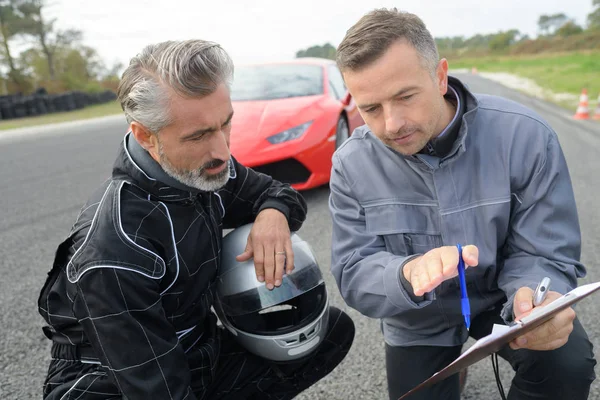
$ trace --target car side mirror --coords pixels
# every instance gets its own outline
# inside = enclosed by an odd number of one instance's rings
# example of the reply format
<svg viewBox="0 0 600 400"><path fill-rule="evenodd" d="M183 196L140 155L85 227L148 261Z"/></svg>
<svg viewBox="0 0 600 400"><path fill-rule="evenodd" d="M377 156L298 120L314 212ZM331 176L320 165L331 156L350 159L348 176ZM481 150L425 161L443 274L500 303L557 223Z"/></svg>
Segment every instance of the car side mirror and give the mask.
<svg viewBox="0 0 600 400"><path fill-rule="evenodd" d="M350 92L346 92L345 96L341 99L341 102L346 106L348 106L350 104L352 96L351 96Z"/></svg>

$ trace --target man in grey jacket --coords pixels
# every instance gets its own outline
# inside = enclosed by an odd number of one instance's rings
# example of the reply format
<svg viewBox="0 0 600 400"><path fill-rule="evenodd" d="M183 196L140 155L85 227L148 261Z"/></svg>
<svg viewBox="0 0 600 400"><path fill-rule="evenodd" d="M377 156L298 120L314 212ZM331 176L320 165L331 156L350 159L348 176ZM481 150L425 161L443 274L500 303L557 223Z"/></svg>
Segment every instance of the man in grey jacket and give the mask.
<svg viewBox="0 0 600 400"><path fill-rule="evenodd" d="M458 80L448 76L448 62L439 58L433 38L417 15L382 9L369 12L349 30L338 48L337 63L366 123L334 154L331 181L330 209L333 221L332 272L347 304L367 316L381 319L386 348L386 361L390 399L396 399L458 357L469 334L477 339L490 333L494 323L507 323L531 312L533 290L545 275L552 279L552 289L542 307L576 286L586 272L580 261L580 230L570 175L555 131L532 110L500 97L473 94ZM538 328L511 343L499 353L516 371L508 399L586 399L595 376L592 346L573 309L566 309ZM459 254L456 244L462 242L472 319L470 330L466 328L461 311L457 268ZM456 375L417 393L411 399L459 399L459 383Z"/></svg>

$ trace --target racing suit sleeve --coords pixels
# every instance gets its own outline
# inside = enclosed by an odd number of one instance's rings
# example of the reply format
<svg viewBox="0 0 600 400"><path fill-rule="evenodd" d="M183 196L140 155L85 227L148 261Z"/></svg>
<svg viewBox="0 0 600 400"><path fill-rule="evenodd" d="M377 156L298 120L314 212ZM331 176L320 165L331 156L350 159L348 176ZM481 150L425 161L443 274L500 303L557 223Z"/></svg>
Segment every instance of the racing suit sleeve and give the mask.
<svg viewBox="0 0 600 400"><path fill-rule="evenodd" d="M307 211L307 205L303 196L289 185L278 181L267 175L255 171L242 165L232 156L232 165L234 169L232 176L224 188L220 189L217 193L221 200L224 213L223 224L225 229L237 227L252 222L260 211L269 208L277 209L286 216L291 231L299 231L306 217Z"/></svg>

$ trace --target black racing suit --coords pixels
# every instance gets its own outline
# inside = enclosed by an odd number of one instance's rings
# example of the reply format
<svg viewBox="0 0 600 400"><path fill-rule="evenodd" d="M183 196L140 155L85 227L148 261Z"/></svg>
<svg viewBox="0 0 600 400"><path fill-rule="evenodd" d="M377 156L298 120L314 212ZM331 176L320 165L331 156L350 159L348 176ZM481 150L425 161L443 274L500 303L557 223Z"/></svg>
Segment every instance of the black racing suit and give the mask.
<svg viewBox="0 0 600 400"><path fill-rule="evenodd" d="M214 284L220 261L222 230L250 223L263 208L276 208L287 216L291 231L298 231L306 217L307 207L303 197L289 186L241 165L232 157L230 178L225 187L216 192L205 192L176 188L150 176L132 158L126 142L134 137L129 134L125 138L113 168L112 177L97 190L82 209L68 237L58 246L53 267L39 296L39 310L48 325L43 328L45 335L53 341L51 363L44 387L44 398L82 398L173 399L218 398L212 387L218 384L223 337L227 337L217 325L215 316L211 311ZM241 352L232 343L226 347Z"/></svg>

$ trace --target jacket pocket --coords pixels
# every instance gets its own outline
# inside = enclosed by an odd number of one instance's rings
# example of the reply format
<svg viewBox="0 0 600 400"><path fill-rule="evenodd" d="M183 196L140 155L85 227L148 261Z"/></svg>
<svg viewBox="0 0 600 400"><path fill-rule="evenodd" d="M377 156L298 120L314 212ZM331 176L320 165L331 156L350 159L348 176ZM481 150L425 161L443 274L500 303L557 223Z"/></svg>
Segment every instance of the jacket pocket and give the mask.
<svg viewBox="0 0 600 400"><path fill-rule="evenodd" d="M384 239L386 246L386 250L396 255L407 256L415 254L423 254L432 249L442 246L443 242L441 233L439 229L440 219L437 206L390 203L364 206L367 231L371 234L378 235Z"/></svg>
<svg viewBox="0 0 600 400"><path fill-rule="evenodd" d="M46 279L39 293L37 302L38 308L41 314L46 321L50 321L50 314L48 310L50 310L50 304L48 304L48 299L56 281L59 277L60 271L65 266L68 261L68 257L70 249L73 244L72 237L69 237L61 243L56 250L52 268L48 271ZM50 338L48 334L45 335Z"/></svg>

